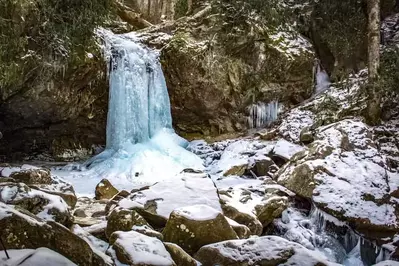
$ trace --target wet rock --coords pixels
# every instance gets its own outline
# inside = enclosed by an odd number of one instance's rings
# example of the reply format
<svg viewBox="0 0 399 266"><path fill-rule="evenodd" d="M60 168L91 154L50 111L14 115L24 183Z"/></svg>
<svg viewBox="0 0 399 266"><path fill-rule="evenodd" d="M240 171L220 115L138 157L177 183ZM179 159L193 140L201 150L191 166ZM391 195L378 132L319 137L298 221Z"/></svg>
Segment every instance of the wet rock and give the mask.
<svg viewBox="0 0 399 266"><path fill-rule="evenodd" d="M157 238L149 237L133 231L128 232L116 232L111 235L110 242L111 246L107 252L109 254L116 260L122 263L134 266L146 265L151 266L163 265L168 266L177 266L161 241Z"/></svg>
<svg viewBox="0 0 399 266"><path fill-rule="evenodd" d="M165 241L174 243L180 246L188 253L193 254L201 247L207 244L214 243L229 239L238 239L237 235L221 212L205 205L195 205L193 206L180 208L175 210L171 213L170 217L163 232L164 238Z"/></svg>
<svg viewBox="0 0 399 266"><path fill-rule="evenodd" d="M107 199L111 199L112 198L117 194L120 192L106 179L102 179L99 184L98 183L95 189L95 196L97 200Z"/></svg>
<svg viewBox="0 0 399 266"><path fill-rule="evenodd" d="M203 247L196 253L195 258L205 266L218 265L229 265L233 266L250 265L268 265L275 266L285 264L290 265L290 263L301 266L316 266L328 265L329 263L318 258L317 254L313 253L297 243L290 242L282 238L275 236L265 236L263 237L258 237L245 240L230 240L208 245Z"/></svg>
<svg viewBox="0 0 399 266"><path fill-rule="evenodd" d="M108 220L106 232L107 237L110 238L113 232L118 231L128 231L132 230L133 226L145 226L143 225L150 227L146 220L134 210L130 210L119 208L115 208L112 212L108 217Z"/></svg>
<svg viewBox="0 0 399 266"><path fill-rule="evenodd" d="M164 245L167 250L176 264L176 265L181 266L197 266L198 264L199 263L188 254L180 247L174 243L164 242Z"/></svg>

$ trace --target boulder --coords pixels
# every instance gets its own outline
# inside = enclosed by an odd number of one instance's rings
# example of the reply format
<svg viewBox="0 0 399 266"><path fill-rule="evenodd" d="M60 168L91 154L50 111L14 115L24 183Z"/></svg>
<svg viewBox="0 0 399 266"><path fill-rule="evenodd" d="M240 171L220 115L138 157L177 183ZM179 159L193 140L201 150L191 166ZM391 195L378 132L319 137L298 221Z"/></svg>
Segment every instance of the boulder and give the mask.
<svg viewBox="0 0 399 266"><path fill-rule="evenodd" d="M397 189L399 177L397 173L390 171L385 158L377 148L376 144L373 140L369 127L359 120L355 119L348 119L318 128L315 133L315 141L310 145L308 150L295 154L289 163L279 170L277 182L301 196L311 198L319 208L343 221L347 221L356 229L372 239L382 239L393 236L399 229L398 204L392 193Z"/></svg>
<svg viewBox="0 0 399 266"><path fill-rule="evenodd" d="M159 232L154 230L150 227L148 225L144 225L138 226L140 225L135 225L132 227L132 231L134 231L150 237L154 237L162 241L163 241L163 237L162 233Z"/></svg>
<svg viewBox="0 0 399 266"><path fill-rule="evenodd" d="M4 203L14 205L24 209L32 213L45 220L54 220L66 226L70 226L73 222L73 218L65 201L61 197L33 189L22 183L0 183L0 201Z"/></svg>
<svg viewBox="0 0 399 266"><path fill-rule="evenodd" d="M155 228L163 228L172 211L177 208L199 204L205 204L217 210L221 211L218 194L213 182L205 173L192 173L184 172L173 179L158 183L145 189L131 193L131 195L119 201L118 206L119 206L125 209L133 209L139 213L143 218L147 220L150 225Z"/></svg>
<svg viewBox="0 0 399 266"><path fill-rule="evenodd" d="M180 247L174 243L164 242L164 245L167 250L176 264L176 265L181 266L197 266L198 264L199 263L188 254Z"/></svg>
<svg viewBox="0 0 399 266"><path fill-rule="evenodd" d="M108 217L108 221L106 231L106 235L109 239L114 231L128 231L132 230L133 226L145 226L143 225L150 227L149 225L144 218L135 211L133 210L123 209L118 207L117 209L116 207Z"/></svg>
<svg viewBox="0 0 399 266"><path fill-rule="evenodd" d="M99 184L98 183L95 189L95 198L98 200L106 199L110 199L114 197L115 195L119 193L119 191L106 179L102 179Z"/></svg>
<svg viewBox="0 0 399 266"><path fill-rule="evenodd" d="M6 167L2 169L1 175L5 176L9 178L8 182L19 182L24 183L28 186L35 189L40 190L46 193L56 195L62 197L65 201L71 208L75 207L77 200L73 187L71 184L60 178L51 174L49 170L45 168L39 168L34 166L28 165L23 165L20 167ZM4 178L0 178L0 182L4 182Z"/></svg>
<svg viewBox="0 0 399 266"><path fill-rule="evenodd" d="M193 254L201 247L207 244L214 243L229 239L238 239L237 235L221 212L205 205L192 205L194 206L184 207L177 209L172 212L163 232L164 238L165 241L174 243L180 246L189 254Z"/></svg>
<svg viewBox="0 0 399 266"><path fill-rule="evenodd" d="M11 259L6 259L4 252L0 252L0 261L2 261L3 265L9 265L32 266L42 266L44 262L48 265L55 266L75 266L77 265L60 254L51 250L47 248L39 248L34 250L30 249L21 249L9 250L7 251Z"/></svg>
<svg viewBox="0 0 399 266"><path fill-rule="evenodd" d="M246 226L251 230L251 234L256 235L260 235L262 232L264 227L271 223L275 218L279 217L284 210L288 207L288 197L293 196L294 193L279 185L274 181L269 178L261 180L239 178L237 177L230 177L215 181L218 188L219 194L223 208L223 211L225 215L238 223Z"/></svg>
<svg viewBox="0 0 399 266"><path fill-rule="evenodd" d="M111 245L107 252L110 255L116 260L121 263L136 266L146 265L151 266L157 266L161 265L166 266L177 266L161 241L157 238L149 237L133 231L127 232L122 232L118 231L113 233L110 239L110 243Z"/></svg>
<svg viewBox="0 0 399 266"><path fill-rule="evenodd" d="M24 183L28 185L37 184L44 184L49 185L53 183L53 180L51 176L50 170L46 169L30 169L28 170L24 170L17 172L12 173L9 177L14 179L17 182Z"/></svg>
<svg viewBox="0 0 399 266"><path fill-rule="evenodd" d="M262 237L256 237L244 240L230 240L204 246L196 253L195 258L197 260L204 266L221 265L238 266L247 265L266 265L274 266L281 265L316 266L331 265L326 261L319 258L320 255L307 249L300 245L276 236L264 236Z"/></svg>
<svg viewBox="0 0 399 266"><path fill-rule="evenodd" d="M0 236L4 244L7 249L35 249L41 247L46 247L59 253L79 265L108 265L102 258L97 256L86 242L82 239L63 226L55 222L51 221L46 222L23 209L16 209L10 206L0 202L0 229L1 227ZM4 248L0 246L1 251Z"/></svg>

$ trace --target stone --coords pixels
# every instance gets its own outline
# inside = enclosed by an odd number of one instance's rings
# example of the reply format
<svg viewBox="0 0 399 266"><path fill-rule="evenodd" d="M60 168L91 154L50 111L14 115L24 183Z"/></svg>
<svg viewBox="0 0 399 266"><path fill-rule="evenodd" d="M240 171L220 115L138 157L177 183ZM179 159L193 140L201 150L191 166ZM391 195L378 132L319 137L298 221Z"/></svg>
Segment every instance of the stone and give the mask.
<svg viewBox="0 0 399 266"><path fill-rule="evenodd" d="M247 226L240 224L235 221L231 219L226 217L226 218L230 225L236 233L239 238L241 239L245 239L251 236L251 231Z"/></svg>
<svg viewBox="0 0 399 266"><path fill-rule="evenodd" d="M99 184L98 183L95 189L95 196L97 200L107 199L111 199L112 198L117 194L120 192L106 179L102 179Z"/></svg>
<svg viewBox="0 0 399 266"><path fill-rule="evenodd" d="M48 194L38 190L33 189L22 183L0 183L0 202L17 206L26 210L46 220L54 220L66 226L70 226L73 222L73 218L65 201L59 196Z"/></svg>
<svg viewBox="0 0 399 266"><path fill-rule="evenodd" d="M180 247L177 245L173 243L168 242L164 242L164 245L167 251L168 251L172 258L178 266L197 266L198 262L188 254Z"/></svg>
<svg viewBox="0 0 399 266"><path fill-rule="evenodd" d="M194 258L205 266L220 265L238 266L247 265L266 265L275 266L284 264L287 265L294 264L300 266L325 266L330 264L328 262L319 259L317 253L311 251L296 243L288 241L282 238L275 236L264 236L262 237L256 237L245 240L230 240L204 246L197 252Z"/></svg>
<svg viewBox="0 0 399 266"><path fill-rule="evenodd" d="M317 207L342 221L348 222L358 231L362 232L366 237L378 241L391 238L399 230L398 223L399 219L397 215L398 203L390 192L396 191L398 185L399 175L388 168L386 158L378 149L368 126L358 119L347 119L315 129L315 140L309 145L309 149L298 153L292 157L290 162L278 171L277 178L278 183L286 187L299 195L313 200Z"/></svg>
<svg viewBox="0 0 399 266"><path fill-rule="evenodd" d="M237 239L238 237L222 213L206 205L192 205L194 206L184 207L177 209L172 212L163 232L164 238L165 241L174 243L180 246L189 254L193 254L201 247L208 244L218 242L229 239Z"/></svg>
<svg viewBox="0 0 399 266"><path fill-rule="evenodd" d="M109 254L115 259L121 263L136 266L146 265L151 266L163 265L166 266L177 266L161 241L157 238L149 237L133 231L127 232L121 232L119 231L112 234L110 241L111 245L107 252Z"/></svg>
<svg viewBox="0 0 399 266"><path fill-rule="evenodd" d="M11 173L10 177L18 182L24 183L28 185L39 184L45 184L49 185L53 183L53 180L50 173L50 170L46 169L31 169L27 170L23 170L18 172Z"/></svg>
<svg viewBox="0 0 399 266"><path fill-rule="evenodd" d="M164 227L170 215L174 209L191 205L201 204L205 204L217 210L221 211L218 194L214 184L210 178L204 173L187 173L183 172L173 179L157 183L145 189L132 193L128 197L121 199L118 203L119 206L125 209L132 209L139 213L153 228L158 229Z"/></svg>
<svg viewBox="0 0 399 266"><path fill-rule="evenodd" d="M312 131L311 133L310 127L306 127L301 130L299 138L302 143L307 144L312 143L314 141L314 137Z"/></svg>
<svg viewBox="0 0 399 266"><path fill-rule="evenodd" d="M0 254L0 260L6 265L10 265L12 263L17 261L18 265L23 266L42 266L45 261L47 265L56 266L73 266L77 265L60 254L51 250L47 248L39 248L34 250L24 249L9 251L11 260L2 260L1 257L4 255Z"/></svg>
<svg viewBox="0 0 399 266"><path fill-rule="evenodd" d="M115 208L112 212L108 217L107 229L106 230L106 235L108 238L111 237L112 233L116 231L128 231L132 230L133 226L147 226L151 228L145 219L135 211L133 210L124 209L120 208Z"/></svg>
<svg viewBox="0 0 399 266"><path fill-rule="evenodd" d="M135 225L132 227L132 231L134 231L150 237L154 237L162 241L163 241L163 237L162 233L159 232L154 230L150 227L146 225Z"/></svg>
<svg viewBox="0 0 399 266"><path fill-rule="evenodd" d="M35 249L41 247L46 247L64 256L79 265L108 265L103 260L94 254L90 246L82 239L63 226L55 222L51 221L46 222L23 209L17 209L0 202L0 229L1 227L0 236L4 244L7 249ZM4 248L0 246L1 251Z"/></svg>
<svg viewBox="0 0 399 266"><path fill-rule="evenodd" d="M287 197L273 196L264 201L260 204L255 206L256 214L260 222L262 223L263 227L265 227L269 225L276 218L280 217L283 211L288 208L289 202Z"/></svg>

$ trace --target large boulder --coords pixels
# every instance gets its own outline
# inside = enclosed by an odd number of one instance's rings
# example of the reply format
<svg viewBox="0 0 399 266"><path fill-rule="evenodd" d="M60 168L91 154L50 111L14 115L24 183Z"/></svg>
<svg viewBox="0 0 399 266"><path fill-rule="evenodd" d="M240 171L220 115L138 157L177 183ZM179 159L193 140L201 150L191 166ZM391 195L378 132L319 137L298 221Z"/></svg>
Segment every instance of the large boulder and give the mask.
<svg viewBox="0 0 399 266"><path fill-rule="evenodd" d="M0 183L0 202L20 207L32 213L45 220L52 220L68 226L72 225L73 219L67 204L61 197L33 189L22 183Z"/></svg>
<svg viewBox="0 0 399 266"><path fill-rule="evenodd" d="M102 179L99 184L98 183L95 189L95 196L97 200L108 199L110 199L114 197L119 191L113 186L109 180L105 179Z"/></svg>
<svg viewBox="0 0 399 266"><path fill-rule="evenodd" d="M299 244L291 242L276 236L266 236L262 237L257 237L244 240L230 240L208 245L203 247L196 253L195 258L205 266L220 265L238 266L245 265L266 265L270 266L285 265L314 266L330 265L324 258L320 258L319 254L308 250Z"/></svg>
<svg viewBox="0 0 399 266"><path fill-rule="evenodd" d="M65 201L71 208L75 207L77 200L73 186L69 183L62 179L54 175L51 175L50 170L45 168L41 168L25 164L20 167L4 167L1 172L0 175L5 178L0 178L0 182L4 181L11 182L19 182L24 183L28 186L35 189L40 190L46 193L56 195L62 197ZM4 179L8 176L7 180Z"/></svg>
<svg viewBox="0 0 399 266"><path fill-rule="evenodd" d="M204 245L230 239L237 239L238 237L235 232L221 212L205 205L196 205L192 206L177 209L172 212L163 232L164 238L165 241L177 244L190 254L194 254L198 249Z"/></svg>
<svg viewBox="0 0 399 266"><path fill-rule="evenodd" d="M278 182L289 189L304 197L311 198L318 207L341 220L348 222L358 230L370 237L376 239L391 237L399 230L398 204L394 193L398 188L399 175L395 172L391 172L387 166L386 158L381 154L372 138L370 128L359 120L347 119L324 127L318 128L315 135L315 140L308 149L295 155L288 164L281 169L278 174Z"/></svg>
<svg viewBox="0 0 399 266"><path fill-rule="evenodd" d="M182 248L175 244L174 243L164 242L165 247L170 254L173 259L177 265L186 266L197 266L198 264L198 262L194 259L182 249Z"/></svg>
<svg viewBox="0 0 399 266"><path fill-rule="evenodd" d="M121 263L136 266L146 265L151 266L177 266L163 244L159 239L146 236L136 232L132 231L130 232L116 232L112 234L110 241L111 245L107 252L109 254L116 260Z"/></svg>
<svg viewBox="0 0 399 266"><path fill-rule="evenodd" d="M6 249L35 249L41 247L45 247L53 250L57 252L79 265L108 265L102 258L95 254L89 245L82 239L63 226L55 222L49 221L45 221L22 209L17 210L10 206L0 202L0 226L3 230L0 231L0 236L4 244ZM0 250L4 250L4 246L0 246Z"/></svg>
<svg viewBox="0 0 399 266"><path fill-rule="evenodd" d="M216 181L215 183L218 188L224 214L233 220L248 227L253 235L260 235L265 227L271 223L275 218L279 217L284 210L288 207L288 201L289 197L295 194L268 178L263 180L247 179L235 177L229 177Z"/></svg>
<svg viewBox="0 0 399 266"><path fill-rule="evenodd" d="M165 226L167 220L174 209L187 206L199 204L205 204L217 210L221 210L218 194L213 182L205 173L183 173L170 180L158 183L152 186L146 187L136 192L134 192L129 196L120 200L117 205L125 209L134 209L155 228L161 228Z"/></svg>
<svg viewBox="0 0 399 266"><path fill-rule="evenodd" d="M57 266L76 266L76 264L66 258L58 253L51 250L47 248L39 248L34 250L30 249L9 250L7 251L11 259L3 259L2 253L0 256L0 260L6 266L10 265L31 266L41 266L44 262L48 265Z"/></svg>
<svg viewBox="0 0 399 266"><path fill-rule="evenodd" d="M108 217L108 219L106 231L106 235L108 238L111 237L112 233L116 231L128 231L132 230L133 226L149 226L149 225L144 218L135 211L134 210L130 210L119 208L115 208L112 212Z"/></svg>

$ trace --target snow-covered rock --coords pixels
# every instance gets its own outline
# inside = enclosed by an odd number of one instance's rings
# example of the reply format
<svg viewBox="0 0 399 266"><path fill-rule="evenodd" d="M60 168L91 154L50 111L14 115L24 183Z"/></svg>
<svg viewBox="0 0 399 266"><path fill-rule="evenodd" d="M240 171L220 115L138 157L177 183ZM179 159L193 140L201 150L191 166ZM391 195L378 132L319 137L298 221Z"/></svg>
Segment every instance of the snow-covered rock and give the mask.
<svg viewBox="0 0 399 266"><path fill-rule="evenodd" d="M321 254L314 252L308 250L299 244L291 242L276 236L264 236L262 237L256 237L244 240L230 240L204 246L196 253L195 258L205 266L218 265L240 266L243 265L297 265L301 266L322 265L336 265L328 262Z"/></svg>
<svg viewBox="0 0 399 266"><path fill-rule="evenodd" d="M120 232L120 231L113 234L110 240L111 247L108 249L107 253L113 257L117 261L124 264L135 266L143 265L154 266L177 266L161 241L157 238L149 237L133 231L127 232Z"/></svg>
<svg viewBox="0 0 399 266"><path fill-rule="evenodd" d="M51 250L47 248L39 248L37 249L17 249L7 250L7 251L11 259L7 259L7 258L4 252L0 252L0 264L4 266L17 266L15 265L24 266L41 266L45 263L46 265L57 266L75 266L77 265L60 254Z"/></svg>
<svg viewBox="0 0 399 266"><path fill-rule="evenodd" d="M42 247L46 247L59 253L79 265L109 265L102 257L95 254L88 243L65 227L53 221L45 221L37 217L22 208L18 210L11 206L0 202L0 229L0 236L3 241L4 245L10 249L34 249Z"/></svg>
<svg viewBox="0 0 399 266"><path fill-rule="evenodd" d="M206 205L192 205L194 206L184 207L177 209L172 212L163 232L164 238L165 241L177 244L190 254L193 254L201 247L208 244L231 239L238 239L237 235L221 212Z"/></svg>
<svg viewBox="0 0 399 266"><path fill-rule="evenodd" d="M247 179L236 177L229 177L218 180L216 180L215 183L218 189L223 208L224 214L228 217L237 222L245 225L250 229L252 234L259 235L263 232L263 226L267 226L274 218L279 217L281 213L288 205L288 197L295 195L293 193L278 184L269 178L263 180L259 179Z"/></svg>
<svg viewBox="0 0 399 266"><path fill-rule="evenodd" d="M73 220L67 205L65 201L59 196L48 194L39 190L32 189L23 183L0 183L0 202L17 206L26 210L45 220L52 220L58 222L67 226L71 225Z"/></svg>
<svg viewBox="0 0 399 266"><path fill-rule="evenodd" d="M190 205L204 204L213 208L221 212L221 207L219 201L217 191L211 179L205 173L191 173L185 172L173 179L161 182L149 187L144 188L119 201L118 205L123 208L128 209L134 209L140 213L149 223L155 227L163 227L173 210ZM154 223L155 218L158 222Z"/></svg>
<svg viewBox="0 0 399 266"><path fill-rule="evenodd" d="M43 168L39 168L35 166L27 165L26 164L19 167L6 167L0 168L0 182L5 181L9 182L24 183L28 186L35 189L40 190L46 193L56 195L62 197L69 206L73 208L76 204L77 200L74 190L71 184L56 176L51 175L50 170Z"/></svg>
<svg viewBox="0 0 399 266"><path fill-rule="evenodd" d="M281 169L278 174L278 182L300 195L312 199L320 208L342 220L351 222L358 230L362 230L368 233L377 232L383 237L390 235L399 229L399 222L396 213L398 201L391 195L398 187L398 174L390 171L386 164L386 159L378 150L376 144L372 139L370 128L360 121L353 119L347 119L317 129L314 142L310 145L309 149L295 155L291 162Z"/></svg>

